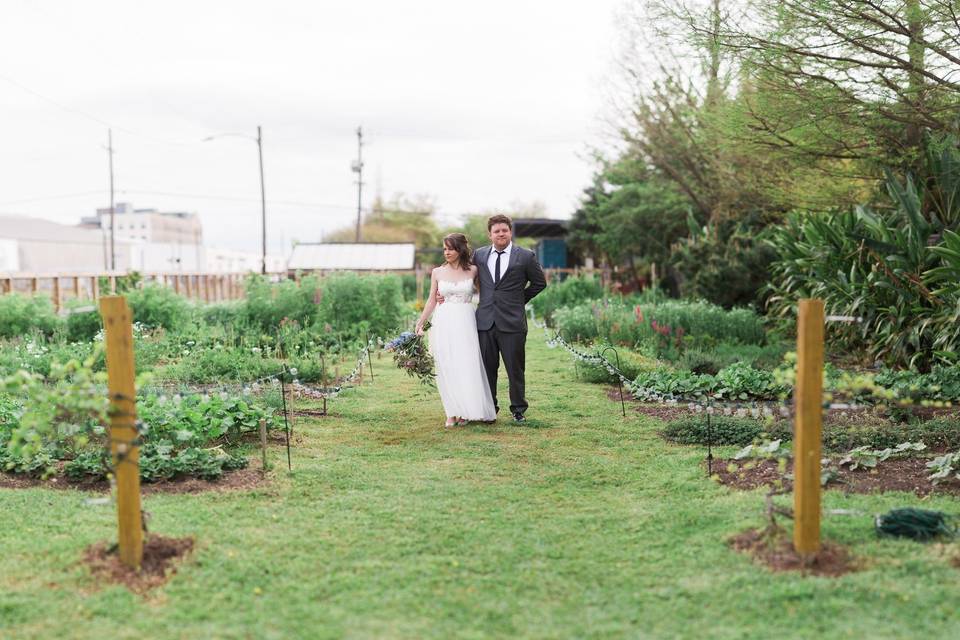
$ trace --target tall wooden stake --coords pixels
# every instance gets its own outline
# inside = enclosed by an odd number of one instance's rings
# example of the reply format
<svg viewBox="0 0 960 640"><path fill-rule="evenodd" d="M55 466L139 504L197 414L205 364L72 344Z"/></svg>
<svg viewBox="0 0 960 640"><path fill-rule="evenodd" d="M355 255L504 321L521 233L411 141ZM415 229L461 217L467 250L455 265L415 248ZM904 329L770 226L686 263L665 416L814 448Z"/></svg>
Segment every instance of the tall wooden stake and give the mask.
<svg viewBox="0 0 960 640"><path fill-rule="evenodd" d="M135 391L134 380L135 376L132 322L132 314L123 296L105 296L99 301L105 334L109 397L111 401L110 441L117 486L118 538L120 559L127 566L139 569L142 559L143 545L139 466L139 448L137 442Z"/></svg>
<svg viewBox="0 0 960 640"><path fill-rule="evenodd" d="M822 385L824 350L824 301L817 299L804 299L799 302L797 350L797 376L794 400L795 404L794 503L794 547L799 554L815 554L820 548L821 489L820 476L822 409Z"/></svg>

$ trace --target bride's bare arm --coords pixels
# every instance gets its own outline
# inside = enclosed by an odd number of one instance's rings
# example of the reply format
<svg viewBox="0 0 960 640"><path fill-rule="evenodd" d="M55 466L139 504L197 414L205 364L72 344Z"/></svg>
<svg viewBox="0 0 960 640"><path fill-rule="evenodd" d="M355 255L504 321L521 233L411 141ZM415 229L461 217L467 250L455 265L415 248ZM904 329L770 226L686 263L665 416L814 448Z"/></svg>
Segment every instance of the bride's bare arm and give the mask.
<svg viewBox="0 0 960 640"><path fill-rule="evenodd" d="M437 303L438 284L435 272L431 272L431 288L421 315L416 324L416 332L419 336L423 334L423 326L428 318L430 317Z"/></svg>

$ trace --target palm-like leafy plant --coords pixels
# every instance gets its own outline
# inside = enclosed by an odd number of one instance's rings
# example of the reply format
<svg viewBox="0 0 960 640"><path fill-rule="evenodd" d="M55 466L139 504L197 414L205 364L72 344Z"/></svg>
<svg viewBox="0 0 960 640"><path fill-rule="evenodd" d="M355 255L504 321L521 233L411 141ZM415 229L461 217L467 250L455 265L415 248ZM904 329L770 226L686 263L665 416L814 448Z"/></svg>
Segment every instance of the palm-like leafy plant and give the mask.
<svg viewBox="0 0 960 640"><path fill-rule="evenodd" d="M960 236L955 232L960 222L960 153L953 138L936 153L927 157L932 170L930 183L918 187L909 175L903 184L889 173L885 182L892 206L883 210L858 207L851 211L790 217L785 225L776 230L769 241L780 256L772 267L769 306L774 314L789 318L799 297L824 298L828 313L863 317L864 321L858 325L830 325L829 339L846 348L860 350L889 364L926 370L935 363L956 364L960 347Z"/></svg>

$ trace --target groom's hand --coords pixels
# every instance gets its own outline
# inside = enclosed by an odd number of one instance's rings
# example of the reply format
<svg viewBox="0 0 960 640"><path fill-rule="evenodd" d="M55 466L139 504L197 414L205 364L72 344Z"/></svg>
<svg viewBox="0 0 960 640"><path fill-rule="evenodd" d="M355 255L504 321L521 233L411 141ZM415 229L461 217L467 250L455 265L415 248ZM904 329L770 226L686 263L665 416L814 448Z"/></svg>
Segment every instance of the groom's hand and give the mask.
<svg viewBox="0 0 960 640"><path fill-rule="evenodd" d="M444 298L438 291L436 295L436 300L438 304L443 304L445 299Z"/></svg>

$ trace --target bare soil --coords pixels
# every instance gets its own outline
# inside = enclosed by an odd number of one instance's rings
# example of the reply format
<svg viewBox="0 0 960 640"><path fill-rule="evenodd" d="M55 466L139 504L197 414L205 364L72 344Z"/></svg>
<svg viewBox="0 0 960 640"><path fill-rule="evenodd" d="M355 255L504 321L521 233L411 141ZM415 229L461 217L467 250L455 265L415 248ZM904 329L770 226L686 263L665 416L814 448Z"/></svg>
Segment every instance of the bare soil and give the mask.
<svg viewBox="0 0 960 640"><path fill-rule="evenodd" d="M908 457L881 462L875 469L859 469L852 471L843 466L839 470L839 477L828 484L826 489L835 489L850 493L866 494L893 491L911 492L921 497L934 493L941 494L960 495L960 481L951 481L934 485L927 479L929 472L924 465L929 459L920 457ZM781 481L786 492L792 490L792 482L778 467L777 461L772 460L752 461L725 459L714 459L712 466L713 473L721 484L740 489L749 490L764 486L772 486ZM786 474L792 473L793 465L791 460L786 466Z"/></svg>
<svg viewBox="0 0 960 640"><path fill-rule="evenodd" d="M806 558L795 551L792 543L781 530L759 530L751 528L731 538L728 543L736 551L749 554L756 560L774 571L799 571L806 574L834 577L853 571L858 568L856 563L846 548L828 541L823 541L819 552Z"/></svg>
<svg viewBox="0 0 960 640"><path fill-rule="evenodd" d="M144 541L142 563L139 571L126 566L120 560L115 544L102 542L92 545L85 550L83 560L97 579L114 584L122 584L135 593L143 595L148 591L165 583L176 572L176 563L190 553L194 547L194 538L171 538L155 534L149 534Z"/></svg>
<svg viewBox="0 0 960 640"><path fill-rule="evenodd" d="M220 479L210 480L188 477L149 483L141 483L141 494L146 495L158 493L189 494L210 491L247 490L266 484L266 482L258 462L255 467L226 472ZM0 473L0 488L15 489L26 489L38 487L52 489L66 489L101 492L109 492L111 485L104 479L74 481L63 475L57 475L45 480L20 474Z"/></svg>

